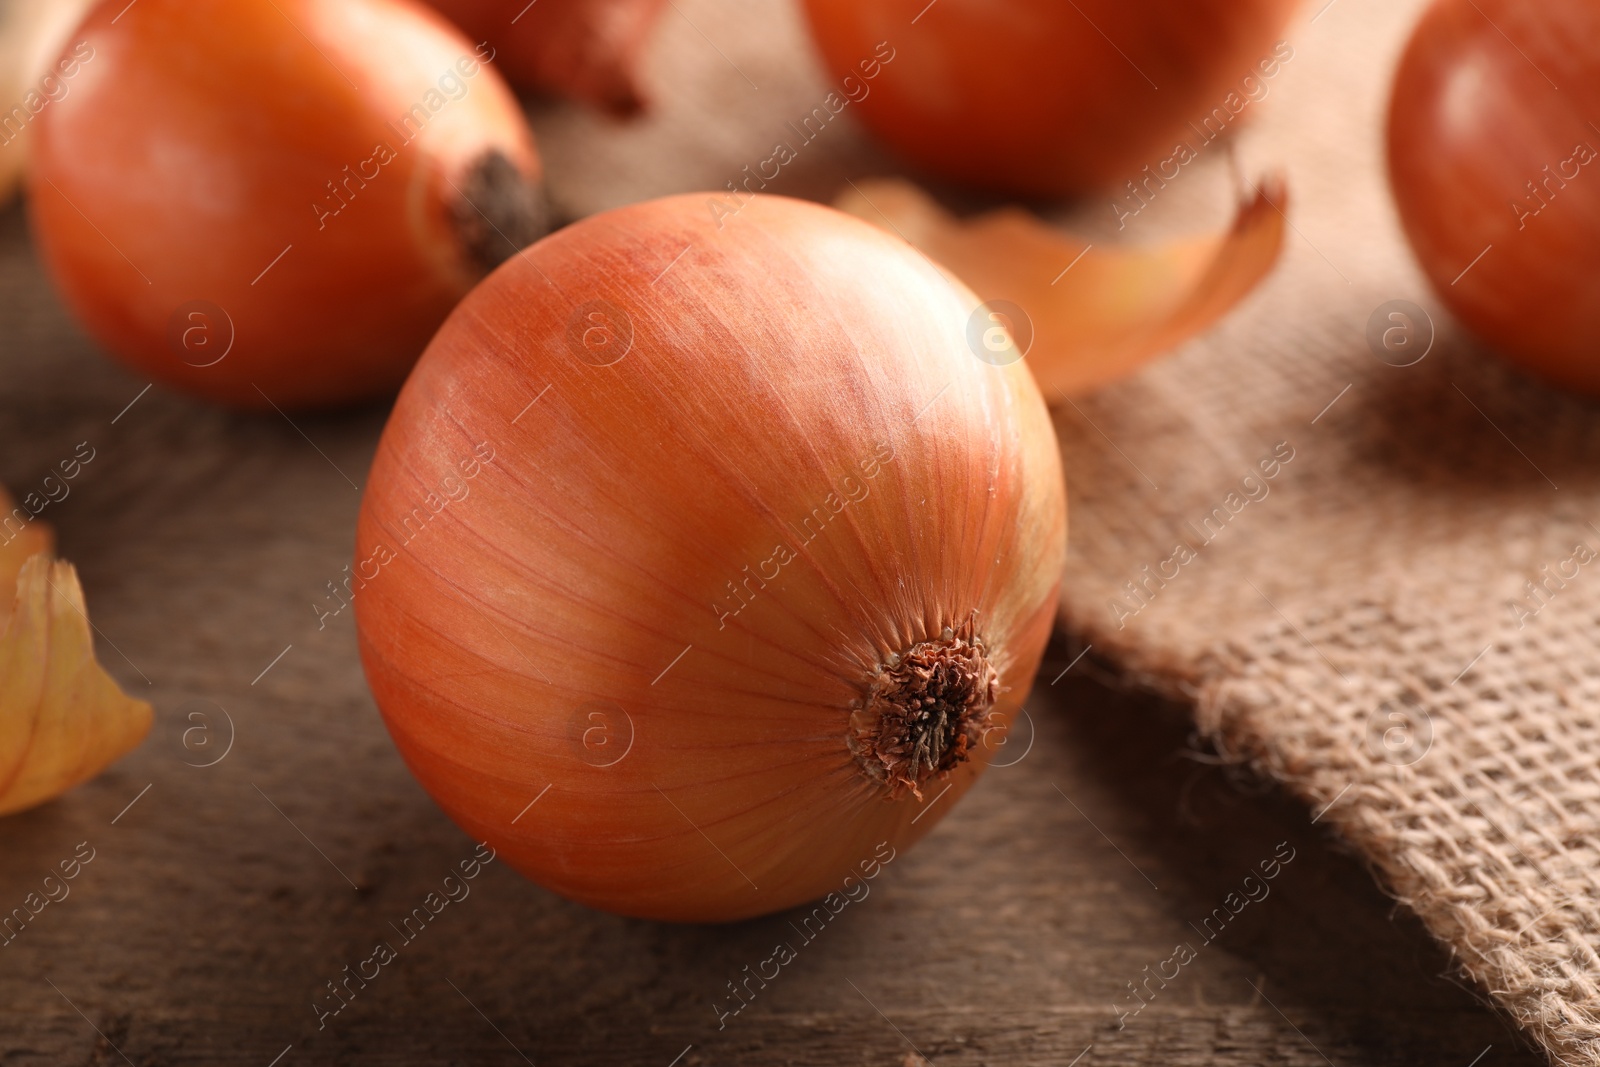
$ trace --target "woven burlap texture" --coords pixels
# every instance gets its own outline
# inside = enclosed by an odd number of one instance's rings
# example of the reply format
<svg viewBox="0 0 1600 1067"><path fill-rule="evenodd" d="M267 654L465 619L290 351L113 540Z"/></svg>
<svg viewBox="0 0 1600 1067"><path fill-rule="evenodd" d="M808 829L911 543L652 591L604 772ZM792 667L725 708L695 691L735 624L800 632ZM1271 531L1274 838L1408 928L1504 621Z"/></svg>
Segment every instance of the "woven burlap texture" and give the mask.
<svg viewBox="0 0 1600 1067"><path fill-rule="evenodd" d="M1071 498L1070 558L1061 615L1065 627L1135 679L1197 707L1199 723L1228 755L1253 762L1308 802L1312 816L1344 837L1454 954L1461 967L1560 1064L1600 1063L1600 410L1510 372L1451 321L1416 269L1393 214L1383 169L1383 122L1393 66L1418 7L1333 4L1290 29L1295 53L1238 149L1248 171L1280 160L1287 168L1293 202L1284 260L1272 279L1217 330L1132 380L1071 404L1054 397ZM1379 361L1366 337L1373 310L1396 298L1420 304L1437 329L1424 359L1406 368ZM1421 319L1413 356L1429 343Z"/></svg>

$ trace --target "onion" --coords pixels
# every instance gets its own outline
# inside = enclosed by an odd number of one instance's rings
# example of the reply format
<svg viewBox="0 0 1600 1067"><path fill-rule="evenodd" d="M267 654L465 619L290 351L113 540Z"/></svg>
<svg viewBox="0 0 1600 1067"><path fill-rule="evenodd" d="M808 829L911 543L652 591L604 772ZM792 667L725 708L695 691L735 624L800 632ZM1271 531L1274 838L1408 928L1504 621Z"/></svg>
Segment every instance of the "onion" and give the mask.
<svg viewBox="0 0 1600 1067"><path fill-rule="evenodd" d="M1600 7L1591 0L1544 0L1536 5L1499 0L1442 0L1428 9L1408 44L1395 79L1388 120L1389 177L1405 233L1434 288L1463 322L1510 360L1562 386L1600 396L1600 162Z"/></svg>
<svg viewBox="0 0 1600 1067"><path fill-rule="evenodd" d="M621 116L632 115L646 106L638 71L647 39L665 6L665 0L541 0L531 4L524 0L429 0L476 40L484 40L496 50L496 62L509 81L520 89L547 92L589 103Z"/></svg>
<svg viewBox="0 0 1600 1067"><path fill-rule="evenodd" d="M100 343L143 373L214 400L246 408L328 406L394 390L449 309L488 269L539 234L538 157L517 101L481 55L435 13L405 0L233 0L219 7L178 0L98 6L75 37L72 93L39 114L30 195L35 233L46 264L69 304Z"/></svg>
<svg viewBox="0 0 1600 1067"><path fill-rule="evenodd" d="M1046 197L1139 179L1142 167L1169 159L1179 141L1196 151L1233 126L1252 100L1262 98L1292 48L1276 40L1297 0L1002 0L804 0L815 39L830 70L866 125L903 157L932 173L979 187Z"/></svg>
<svg viewBox="0 0 1600 1067"><path fill-rule="evenodd" d="M545 239L486 280L444 324L405 387L382 437L360 511L354 591L363 664L390 731L414 774L461 826L546 887L596 907L637 916L688 921L737 920L847 889L863 861L919 839L973 782L1029 688L1050 630L1065 551L1065 498L1054 434L1037 388L1018 362L977 359L965 338L977 298L897 239L820 205L757 195L732 220L718 220L714 199L683 195L596 215Z"/></svg>

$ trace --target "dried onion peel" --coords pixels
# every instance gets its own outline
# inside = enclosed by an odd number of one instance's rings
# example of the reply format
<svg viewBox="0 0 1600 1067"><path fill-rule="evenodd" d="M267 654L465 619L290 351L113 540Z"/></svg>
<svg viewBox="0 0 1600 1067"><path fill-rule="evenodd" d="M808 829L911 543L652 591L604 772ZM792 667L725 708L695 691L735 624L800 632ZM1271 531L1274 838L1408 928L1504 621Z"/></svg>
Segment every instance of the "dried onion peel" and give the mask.
<svg viewBox="0 0 1600 1067"><path fill-rule="evenodd" d="M153 714L150 704L127 697L97 663L83 595L73 566L47 556L51 538L44 524L33 521L0 550L0 602L7 612L0 635L0 815L21 811L45 802L90 779L139 744L152 726Z"/></svg>
<svg viewBox="0 0 1600 1067"><path fill-rule="evenodd" d="M1276 262L1283 240L1286 193L1281 178L1269 177L1243 204L1228 231L1149 247L1092 247L1020 209L1007 208L962 221L949 214L917 187L900 180L861 181L840 195L835 206L901 236L989 301L1010 300L1031 319L1032 339L1025 356L1048 401L1087 392L1122 377L1213 324L1255 288Z"/></svg>
<svg viewBox="0 0 1600 1067"><path fill-rule="evenodd" d="M0 610L9 610L16 597L19 575L26 561L35 555L52 553L54 548L54 533L46 523L31 520L14 531L7 527L0 527L0 537L10 538L0 542ZM0 518L11 516L16 503L0 488Z"/></svg>

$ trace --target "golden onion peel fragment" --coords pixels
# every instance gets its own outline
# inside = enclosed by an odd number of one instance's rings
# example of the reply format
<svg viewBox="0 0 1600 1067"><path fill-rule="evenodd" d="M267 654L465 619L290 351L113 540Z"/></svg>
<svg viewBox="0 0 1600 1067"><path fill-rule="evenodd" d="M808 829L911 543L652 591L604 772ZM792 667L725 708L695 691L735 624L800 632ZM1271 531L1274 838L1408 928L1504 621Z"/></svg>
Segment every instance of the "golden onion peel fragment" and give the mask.
<svg viewBox="0 0 1600 1067"><path fill-rule="evenodd" d="M127 697L95 659L92 632L76 572L70 564L53 560L43 552L29 556L16 572L13 547L0 548L0 590L14 586L14 597L6 601L4 625L0 633L0 815L21 811L47 801L93 777L140 743L152 726L153 712L149 703Z"/></svg>
<svg viewBox="0 0 1600 1067"><path fill-rule="evenodd" d="M956 219L917 186L897 179L854 182L834 203L838 208L904 238L988 302L1009 302L1023 310L1032 339L1016 338L1048 402L1089 392L1122 377L1210 327L1250 293L1269 272L1282 249L1287 191L1281 176L1270 176L1242 200L1232 225L1224 231L1149 246L1091 245L1018 208L1005 208L967 219Z"/></svg>

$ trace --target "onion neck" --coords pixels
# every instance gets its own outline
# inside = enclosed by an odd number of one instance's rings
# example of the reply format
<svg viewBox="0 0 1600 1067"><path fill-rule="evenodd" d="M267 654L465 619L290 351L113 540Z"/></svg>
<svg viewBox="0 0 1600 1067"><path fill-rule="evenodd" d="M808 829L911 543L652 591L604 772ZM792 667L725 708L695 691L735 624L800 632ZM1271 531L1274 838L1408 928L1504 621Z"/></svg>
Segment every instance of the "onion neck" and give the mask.
<svg viewBox="0 0 1600 1067"><path fill-rule="evenodd" d="M490 148L473 160L457 186L452 186L449 204L455 235L463 254L478 276L486 274L549 231L549 208L540 184L528 178L508 156L496 148Z"/></svg>
<svg viewBox="0 0 1600 1067"><path fill-rule="evenodd" d="M880 664L864 700L859 702L851 716L848 744L866 775L884 786L890 797L899 797L908 791L922 798L921 788L929 779L945 774L965 760L989 727L997 690L997 673L987 658L980 638L957 634L947 627L938 639L922 642Z"/></svg>

